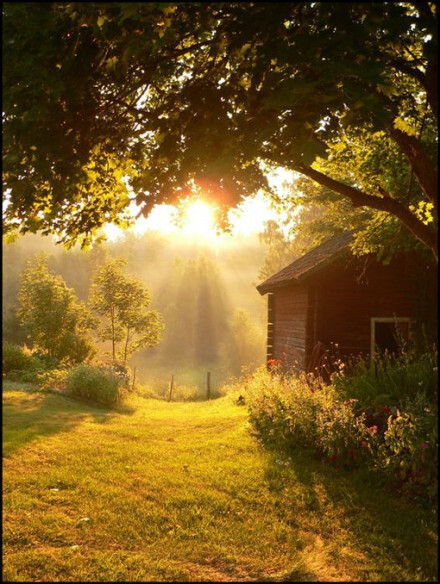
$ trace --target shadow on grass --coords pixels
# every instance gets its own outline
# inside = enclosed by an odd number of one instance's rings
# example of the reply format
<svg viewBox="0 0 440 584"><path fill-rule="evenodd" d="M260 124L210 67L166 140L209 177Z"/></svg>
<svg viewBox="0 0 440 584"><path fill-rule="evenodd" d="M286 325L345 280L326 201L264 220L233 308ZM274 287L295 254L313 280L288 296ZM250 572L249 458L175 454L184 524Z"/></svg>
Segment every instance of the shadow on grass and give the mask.
<svg viewBox="0 0 440 584"><path fill-rule="evenodd" d="M306 514L316 515L315 527L323 525L328 537L332 537L332 527L343 532L350 547L361 552L369 561L371 569L361 570L365 575L360 577L366 581L374 581L378 578L393 581L395 566L401 566L406 573L418 576L426 581L437 581L438 570L437 553L437 514L433 506L409 500L388 492L373 473L365 470L344 470L324 465L318 457L306 451L298 452L289 455L277 453L272 450L265 476L269 488L272 492L281 494L283 487L291 481L293 497L299 495ZM300 567L281 581L309 581L314 575L308 572L308 567ZM298 506L294 505L282 506L283 518L294 526L298 526ZM338 525L328 525L321 521L329 512ZM286 460L290 461L288 466L281 466Z"/></svg>
<svg viewBox="0 0 440 584"><path fill-rule="evenodd" d="M17 383L17 387L6 387L3 396L3 456L7 457L29 442L63 431L69 431L86 419L92 418L95 423L106 423L116 416L133 414L135 410L127 406L120 405L115 409L111 409L103 405L87 403L78 400L72 397L49 392L33 391L28 388L21 392Z"/></svg>

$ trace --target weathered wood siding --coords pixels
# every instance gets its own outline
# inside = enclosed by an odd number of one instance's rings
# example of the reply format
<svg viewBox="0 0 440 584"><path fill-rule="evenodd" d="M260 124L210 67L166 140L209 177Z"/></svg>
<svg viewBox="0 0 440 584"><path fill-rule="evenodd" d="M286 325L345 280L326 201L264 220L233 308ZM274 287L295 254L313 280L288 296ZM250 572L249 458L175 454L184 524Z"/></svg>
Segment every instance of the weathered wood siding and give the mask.
<svg viewBox="0 0 440 584"><path fill-rule="evenodd" d="M315 318L313 339L309 346L319 341L328 346L336 343L341 358L353 354L369 354L371 339L371 317L413 317L413 310L410 280L405 262L395 260L392 264L385 266L376 262L371 264L359 280L360 268L353 263L349 266L339 265L330 266L321 273L310 284L315 290Z"/></svg>
<svg viewBox="0 0 440 584"><path fill-rule="evenodd" d="M299 285L295 285L276 290L273 296L273 348L272 353L274 359L280 359L285 366L296 366L304 369L306 354L308 311L309 303L309 294L307 286Z"/></svg>
<svg viewBox="0 0 440 584"><path fill-rule="evenodd" d="M371 347L371 321L373 317L421 319L422 323L436 323L437 285L436 272L414 257L402 256L396 258L387 266L371 260L367 268L364 260L340 260L319 271L301 284L296 283L274 290L269 302L268 358L280 359L286 367L294 366L307 370L313 370L321 363L322 351L329 349L333 357L339 356L344 359L353 355L369 356Z"/></svg>

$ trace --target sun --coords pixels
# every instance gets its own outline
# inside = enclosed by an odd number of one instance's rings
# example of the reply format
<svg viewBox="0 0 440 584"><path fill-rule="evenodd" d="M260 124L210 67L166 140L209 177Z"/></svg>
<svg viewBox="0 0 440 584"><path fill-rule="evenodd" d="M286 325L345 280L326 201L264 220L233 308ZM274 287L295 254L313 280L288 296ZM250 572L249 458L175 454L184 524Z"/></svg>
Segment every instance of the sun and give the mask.
<svg viewBox="0 0 440 584"><path fill-rule="evenodd" d="M212 205L200 199L194 199L184 204L182 218L183 222L182 227L182 232L186 235L190 236L207 238L207 239L216 237L216 208Z"/></svg>

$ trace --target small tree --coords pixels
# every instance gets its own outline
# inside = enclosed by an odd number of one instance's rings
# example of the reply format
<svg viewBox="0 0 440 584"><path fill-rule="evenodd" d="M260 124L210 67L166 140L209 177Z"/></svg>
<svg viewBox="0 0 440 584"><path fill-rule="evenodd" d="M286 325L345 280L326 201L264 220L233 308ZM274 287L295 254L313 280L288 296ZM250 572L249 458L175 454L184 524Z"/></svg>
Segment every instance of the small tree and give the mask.
<svg viewBox="0 0 440 584"><path fill-rule="evenodd" d="M42 255L33 260L28 261L22 275L21 286L19 290L17 315L20 322L25 329L33 346L59 361L82 362L94 352L93 344L87 334L89 329L94 328L97 324L84 304L79 302L73 290L67 286L61 276L50 273L47 264L47 257Z"/></svg>
<svg viewBox="0 0 440 584"><path fill-rule="evenodd" d="M164 326L158 312L153 310L147 311L150 301L150 295L148 290L138 281L125 275L122 268L126 265L126 260L118 259L103 266L94 276L91 289L90 298L91 307L103 318L99 333L100 341L110 340L112 345L112 358L115 362L118 355L125 363L135 351L147 346L156 346L160 340L160 333ZM117 352L117 344L120 343L120 347Z"/></svg>

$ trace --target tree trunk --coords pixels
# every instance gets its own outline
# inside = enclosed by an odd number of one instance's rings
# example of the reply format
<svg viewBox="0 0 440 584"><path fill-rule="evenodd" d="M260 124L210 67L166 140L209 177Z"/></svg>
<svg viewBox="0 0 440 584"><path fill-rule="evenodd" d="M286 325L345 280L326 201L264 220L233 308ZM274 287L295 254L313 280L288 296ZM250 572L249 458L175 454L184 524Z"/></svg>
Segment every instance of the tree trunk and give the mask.
<svg viewBox="0 0 440 584"><path fill-rule="evenodd" d="M436 210L438 206L438 191L437 172L432 162L426 154L422 145L418 139L414 136L410 136L394 127L390 127L389 131L390 135L398 145L409 162L414 174L418 181L422 190L429 201L433 204Z"/></svg>
<svg viewBox="0 0 440 584"><path fill-rule="evenodd" d="M115 350L115 327L114 318L115 320L114 311L114 307L112 307L111 310L111 319L112 339L112 358L114 363L116 361Z"/></svg>
<svg viewBox="0 0 440 584"><path fill-rule="evenodd" d="M127 358L128 346L130 338L130 330L128 326L127 328L127 332L125 345L124 350L124 363L128 362L127 361Z"/></svg>

